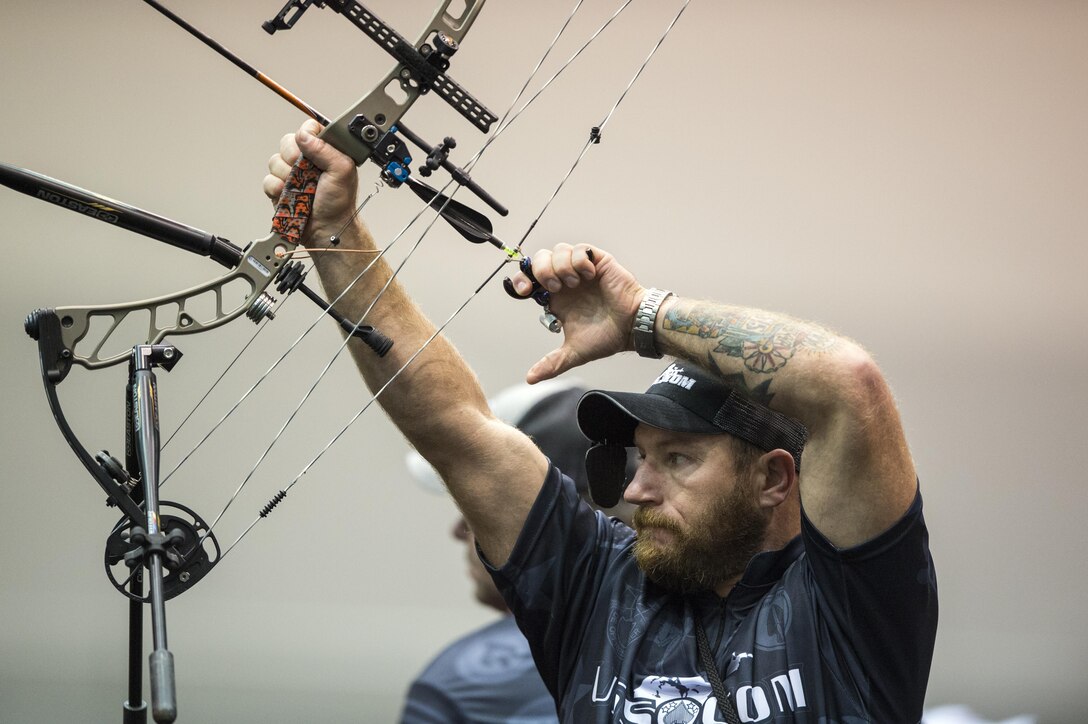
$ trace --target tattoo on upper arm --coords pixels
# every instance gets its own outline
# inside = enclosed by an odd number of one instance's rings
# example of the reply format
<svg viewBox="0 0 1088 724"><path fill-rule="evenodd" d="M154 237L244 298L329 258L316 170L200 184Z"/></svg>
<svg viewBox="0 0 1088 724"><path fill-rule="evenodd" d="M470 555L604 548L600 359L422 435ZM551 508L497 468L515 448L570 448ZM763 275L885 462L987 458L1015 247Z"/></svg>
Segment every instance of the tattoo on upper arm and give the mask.
<svg viewBox="0 0 1088 724"><path fill-rule="evenodd" d="M707 355L707 364L708 368L716 371L726 386L743 393L748 399L766 406L770 407L775 395L770 389L771 379L767 378L752 386L742 372L732 373L727 373L722 370L715 359L712 350Z"/></svg>
<svg viewBox="0 0 1088 724"><path fill-rule="evenodd" d="M665 329L718 341L714 352L741 359L746 369L758 373L772 373L784 367L798 350L826 351L836 343L834 336L814 326L762 312L750 310L728 310L723 314L701 308L694 304L676 304L667 311L663 325Z"/></svg>

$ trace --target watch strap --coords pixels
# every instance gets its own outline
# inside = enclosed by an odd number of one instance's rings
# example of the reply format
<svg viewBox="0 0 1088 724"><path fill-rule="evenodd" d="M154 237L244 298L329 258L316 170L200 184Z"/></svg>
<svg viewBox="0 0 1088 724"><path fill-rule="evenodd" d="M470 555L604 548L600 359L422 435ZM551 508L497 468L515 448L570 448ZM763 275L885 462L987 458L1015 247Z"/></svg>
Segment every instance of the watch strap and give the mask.
<svg viewBox="0 0 1088 724"><path fill-rule="evenodd" d="M646 292L636 313L632 333L632 340L634 349L640 356L650 358L661 358L662 354L657 349L654 339L654 327L661 304L672 292L655 288L649 288Z"/></svg>

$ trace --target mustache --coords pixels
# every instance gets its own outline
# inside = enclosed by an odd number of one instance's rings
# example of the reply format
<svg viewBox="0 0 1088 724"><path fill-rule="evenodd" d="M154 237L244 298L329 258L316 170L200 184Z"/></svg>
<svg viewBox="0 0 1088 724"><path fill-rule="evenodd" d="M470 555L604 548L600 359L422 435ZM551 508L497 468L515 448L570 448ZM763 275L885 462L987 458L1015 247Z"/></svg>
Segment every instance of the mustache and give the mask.
<svg viewBox="0 0 1088 724"><path fill-rule="evenodd" d="M635 511L632 521L637 532L649 528L656 528L675 533L680 533L682 532L679 524L669 517L657 511L641 507Z"/></svg>

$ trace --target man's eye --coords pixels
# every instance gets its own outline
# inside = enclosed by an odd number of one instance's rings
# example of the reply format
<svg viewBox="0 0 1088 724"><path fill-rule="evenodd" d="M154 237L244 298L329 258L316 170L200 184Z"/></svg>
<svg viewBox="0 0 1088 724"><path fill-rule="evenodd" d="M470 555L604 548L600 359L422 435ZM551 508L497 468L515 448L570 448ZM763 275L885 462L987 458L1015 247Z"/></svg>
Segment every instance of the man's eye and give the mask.
<svg viewBox="0 0 1088 724"><path fill-rule="evenodd" d="M682 453L676 452L670 452L667 456L667 463L674 466L684 464L689 458Z"/></svg>

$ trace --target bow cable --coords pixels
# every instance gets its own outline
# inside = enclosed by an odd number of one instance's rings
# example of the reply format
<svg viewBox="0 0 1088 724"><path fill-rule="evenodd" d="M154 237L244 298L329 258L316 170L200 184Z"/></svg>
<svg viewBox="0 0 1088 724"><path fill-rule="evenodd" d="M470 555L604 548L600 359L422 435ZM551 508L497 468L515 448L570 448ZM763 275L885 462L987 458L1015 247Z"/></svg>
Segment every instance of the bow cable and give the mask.
<svg viewBox="0 0 1088 724"><path fill-rule="evenodd" d="M162 445L163 451L203 404L252 344L267 325L259 325L254 333L186 415ZM268 375L302 340L316 324L328 315L328 310L323 310L314 322L287 350L284 354L242 397L235 405L181 460L161 481L160 486L166 482L226 419L229 415ZM376 188L358 206L350 219L345 223L350 223L379 191L383 183L380 181L375 184ZM333 307L334 301L328 306Z"/></svg>
<svg viewBox="0 0 1088 724"><path fill-rule="evenodd" d="M480 292L486 285L512 258L502 262L453 312L435 331L416 352L411 355L340 430L303 468L262 510L260 514L223 552L221 557L225 557L249 532L263 518L285 497L287 493L378 398L385 389L431 344ZM600 132L612 118L616 111L674 27L690 3L690 0L684 0L682 5L609 111L584 145L571 167L530 225L517 245L519 251L524 242L564 185L589 149L600 136ZM437 214L425 229L408 254L383 288L379 292L360 318L359 325L363 322L388 285L419 246L438 218ZM333 357L335 359L346 346L350 338L346 338ZM246 479L250 478L265 457L263 454ZM500 124L494 135L501 132L505 127ZM286 427L285 423L276 439L281 435ZM443 190L453 183L452 181L443 186ZM353 284L361 278L361 274L351 283ZM313 388L299 406L305 402ZM407 230L407 225L397 238ZM298 408L291 415L292 419ZM478 152L475 161L480 157Z"/></svg>
<svg viewBox="0 0 1088 724"><path fill-rule="evenodd" d="M327 126L328 120L309 105L274 81L239 59L224 47L178 19L180 24L192 33L254 77L315 119ZM509 119L504 123L500 120L500 125L477 154L473 157L472 162L476 162L490 143L504 130L509 127L516 118L540 94L540 90L511 119L511 113L548 56L551 52L581 6L584 0L578 0L560 30L553 39L503 116L503 120ZM245 484L250 480L263 460L282 435L287 426L305 403L347 343L347 338L338 349L312 385L279 432L220 512L204 536L210 535L213 528L240 493ZM267 376L271 374L285 358L320 321L324 315L320 315L314 322L242 397L182 459L165 477L163 482L171 477L210 437L238 408L242 403ZM426 207L415 215L393 239L329 305L335 305L343 296L349 292L362 277L384 253L393 247L422 215L426 211ZM456 188L445 200L428 226L424 229L416 243L393 273L389 281L396 277L407 261L413 255L444 209L451 201ZM632 0L627 0L623 5L591 38L579 51L567 61L564 65L544 86L547 87L568 66L581 54L592 40L596 39L601 33ZM372 307L383 295L385 287L382 288L355 327L360 327ZM144 0L169 16L172 20L177 18L152 0ZM341 233L359 212L366 201L365 199L341 229ZM453 183L452 179L441 189L442 193ZM210 393L210 389L201 400L202 402ZM195 408L186 418L186 420L195 412ZM427 206L433 206L433 201ZM488 278L494 277L494 272Z"/></svg>
<svg viewBox="0 0 1088 724"><path fill-rule="evenodd" d="M144 1L225 58L315 120L327 127L330 123L329 119L299 97L242 59L224 46L200 31L155 0ZM322 319L322 313L288 349L196 444L163 479L164 484L185 463L238 408L245 399L263 382ZM557 34L553 39L500 120L499 126L481 149L471 160L474 165L488 145L504 130L504 123L567 28L585 0L578 0ZM213 383L162 446L168 445L240 358L256 337L255 333L247 343ZM332 238L337 239L373 196L375 191L356 207L355 211ZM423 214L421 210L394 238L392 242L375 258L374 262L397 242L412 224ZM373 261L329 305L334 306L372 266ZM562 67L560 73L587 46L588 42ZM438 211L440 215L452 199L452 192ZM592 36L589 42L596 38L611 21L607 23ZM613 20L632 0L628 0L612 17ZM550 85L558 73L544 85ZM362 320L355 325L356 329L362 325ZM448 181L442 191L450 186ZM415 251L415 246L406 259ZM539 96L539 92L529 102ZM512 123L512 118L505 127ZM525 109L524 105L518 114Z"/></svg>

